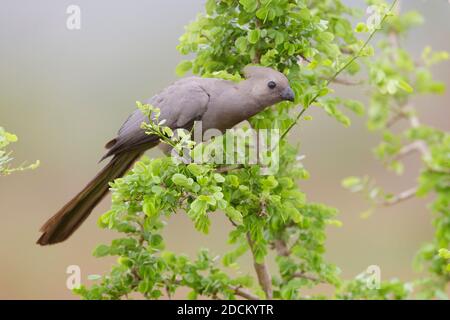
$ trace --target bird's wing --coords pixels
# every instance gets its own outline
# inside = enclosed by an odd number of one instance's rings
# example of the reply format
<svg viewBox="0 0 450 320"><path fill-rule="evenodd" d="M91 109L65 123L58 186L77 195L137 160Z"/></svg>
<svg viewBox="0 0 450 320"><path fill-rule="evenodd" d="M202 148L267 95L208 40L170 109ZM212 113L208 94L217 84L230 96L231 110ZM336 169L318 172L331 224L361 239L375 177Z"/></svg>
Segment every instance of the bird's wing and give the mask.
<svg viewBox="0 0 450 320"><path fill-rule="evenodd" d="M202 87L198 78L186 78L176 82L148 100L148 103L160 109L161 114L159 120L166 120L164 125L173 129L182 128L190 129L194 121L201 119L202 115L206 112L210 98L209 94ZM155 136L147 135L141 127L142 122L148 121L147 117L139 110L135 110L127 119L120 129L116 138L107 143L108 152L102 159L106 158L112 155L141 148L146 149L158 143L159 138Z"/></svg>

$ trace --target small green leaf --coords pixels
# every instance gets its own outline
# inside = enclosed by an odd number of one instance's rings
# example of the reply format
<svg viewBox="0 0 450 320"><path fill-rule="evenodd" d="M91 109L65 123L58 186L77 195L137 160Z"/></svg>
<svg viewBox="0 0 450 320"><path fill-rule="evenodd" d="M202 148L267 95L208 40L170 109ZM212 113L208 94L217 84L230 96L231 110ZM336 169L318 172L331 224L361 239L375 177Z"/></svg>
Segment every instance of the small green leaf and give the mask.
<svg viewBox="0 0 450 320"><path fill-rule="evenodd" d="M444 248L440 248L442 249L439 249L439 256L444 259L450 259L450 251Z"/></svg>
<svg viewBox="0 0 450 320"><path fill-rule="evenodd" d="M227 215L231 220L237 224L242 224L243 221L243 217L240 211L237 210L231 206L228 206L225 210L225 211Z"/></svg>
<svg viewBox="0 0 450 320"><path fill-rule="evenodd" d="M5 133L5 137L8 142L16 142L18 141L18 137L14 134L13 134L6 132Z"/></svg>
<svg viewBox="0 0 450 320"><path fill-rule="evenodd" d="M206 5L205 3L205 7L207 14L212 15L216 9L216 0L207 0Z"/></svg>
<svg viewBox="0 0 450 320"><path fill-rule="evenodd" d="M244 8L244 10L250 13L254 12L257 8L258 4L257 0L239 0L239 2Z"/></svg>
<svg viewBox="0 0 450 320"><path fill-rule="evenodd" d="M269 12L269 8L265 7L261 7L261 8L257 10L256 15L259 19L264 21L268 18Z"/></svg>
<svg viewBox="0 0 450 320"><path fill-rule="evenodd" d="M184 76L185 73L189 71L192 67L192 62L187 60L184 60L179 63L176 68L176 74L179 76Z"/></svg>
<svg viewBox="0 0 450 320"><path fill-rule="evenodd" d="M351 176L346 178L342 181L342 185L343 187L348 189L352 189L361 185L361 179L358 177Z"/></svg>
<svg viewBox="0 0 450 320"><path fill-rule="evenodd" d="M319 39L323 40L325 42L329 42L333 41L334 37L333 33L329 32L323 32L319 33Z"/></svg>
<svg viewBox="0 0 450 320"><path fill-rule="evenodd" d="M310 9L304 8L299 11L299 17L303 20L307 20L307 21L311 19L311 14L309 10Z"/></svg>
<svg viewBox="0 0 450 320"><path fill-rule="evenodd" d="M252 44L256 44L260 38L260 30L258 29L254 29L256 30L251 30L248 34L248 41Z"/></svg>
<svg viewBox="0 0 450 320"><path fill-rule="evenodd" d="M155 234L151 236L150 241L150 245L153 247L158 247L163 243L163 239L161 235L157 234Z"/></svg>
<svg viewBox="0 0 450 320"><path fill-rule="evenodd" d="M88 280L93 281L99 280L103 277L101 275L93 274L87 276Z"/></svg>
<svg viewBox="0 0 450 320"><path fill-rule="evenodd" d="M192 291L190 291L187 296L187 299L190 300L197 300L197 296L198 296L197 292L194 290Z"/></svg>
<svg viewBox="0 0 450 320"><path fill-rule="evenodd" d="M102 244L102 245L97 246L93 253L94 256L97 257L102 257L107 256L110 252L110 247Z"/></svg>
<svg viewBox="0 0 450 320"><path fill-rule="evenodd" d="M204 214L207 208L207 202L201 199L196 199L191 203L190 207L194 214Z"/></svg>
<svg viewBox="0 0 450 320"><path fill-rule="evenodd" d="M172 176L172 181L177 185L187 187L191 186L193 183L193 179L189 178L182 174L177 173Z"/></svg>
<svg viewBox="0 0 450 320"><path fill-rule="evenodd" d="M188 165L187 168L194 176L199 176L203 175L205 171L204 168L199 165L195 163L192 163Z"/></svg>
<svg viewBox="0 0 450 320"><path fill-rule="evenodd" d="M361 102L354 100L345 100L343 105L358 115L363 115L364 113L364 106Z"/></svg>
<svg viewBox="0 0 450 320"><path fill-rule="evenodd" d="M408 93L412 93L414 91L412 87L405 81L404 80L400 80L398 83L399 88L403 90Z"/></svg>
<svg viewBox="0 0 450 320"><path fill-rule="evenodd" d="M369 29L365 23L359 22L356 27L355 30L356 32L360 33L364 33L369 31Z"/></svg>
<svg viewBox="0 0 450 320"><path fill-rule="evenodd" d="M245 53L247 49L247 38L243 37L238 37L240 38L236 39L235 44L236 48L242 53Z"/></svg>
<svg viewBox="0 0 450 320"><path fill-rule="evenodd" d="M221 174L215 173L214 175L214 179L219 183L223 183L225 180L225 179Z"/></svg>
<svg viewBox="0 0 450 320"><path fill-rule="evenodd" d="M145 214L149 217L154 217L158 215L159 213L159 211L157 209L155 198L149 197L144 198L144 199L142 208L144 213Z"/></svg>

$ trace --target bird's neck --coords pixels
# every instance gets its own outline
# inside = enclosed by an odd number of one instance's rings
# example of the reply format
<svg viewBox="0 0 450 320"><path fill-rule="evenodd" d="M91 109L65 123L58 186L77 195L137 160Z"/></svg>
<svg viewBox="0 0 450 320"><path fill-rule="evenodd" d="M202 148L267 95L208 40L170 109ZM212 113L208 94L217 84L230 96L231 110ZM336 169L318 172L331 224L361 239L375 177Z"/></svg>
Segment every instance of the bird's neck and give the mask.
<svg viewBox="0 0 450 320"><path fill-rule="evenodd" d="M263 109L268 106L264 104L254 92L254 85L251 80L252 79L248 79L240 82L237 86L237 93L243 97L245 97L245 101L247 101L245 108L240 107L245 110L241 111L248 113L248 118L263 110Z"/></svg>

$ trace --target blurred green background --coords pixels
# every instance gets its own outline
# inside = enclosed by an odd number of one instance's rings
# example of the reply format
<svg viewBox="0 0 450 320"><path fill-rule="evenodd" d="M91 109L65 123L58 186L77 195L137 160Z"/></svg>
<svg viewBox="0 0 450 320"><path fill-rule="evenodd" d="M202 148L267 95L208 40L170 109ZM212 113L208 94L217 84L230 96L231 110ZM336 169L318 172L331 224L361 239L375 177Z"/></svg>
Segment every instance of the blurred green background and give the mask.
<svg viewBox="0 0 450 320"><path fill-rule="evenodd" d="M76 298L66 287L66 266L77 265L81 267L83 283L89 285L88 275L105 273L114 260L93 258L91 253L96 244L108 242L115 236L112 232L98 229L95 221L108 207L109 198L103 202L75 235L63 244L43 248L35 245L39 227L83 186L103 165L97 163L104 151L103 146L116 132L129 113L133 111L136 100L144 100L176 79L174 68L182 58L175 49L184 26L202 10L205 0L94 1L30 0L1 0L0 8L0 125L19 136L20 141L13 146L16 159L41 160L42 166L37 170L0 178L0 299L57 299ZM329 227L327 258L342 268L343 276L349 279L373 264L380 265L383 279L397 277L406 281L416 276L411 268L412 257L419 246L432 237L431 218L426 206L430 199L412 200L393 207L380 209L367 220L358 215L368 207L364 200L340 187L340 180L346 176L370 174L377 177L377 182L391 192L398 192L411 187L416 178L419 162L416 156L407 157L405 176L399 177L387 172L373 157L370 150L377 144L378 136L367 132L364 119L354 117L351 128L345 128L319 110L310 110L314 120L305 123L292 134L291 140L301 142L301 153L306 155L304 163L311 174L310 180L300 183L310 200L323 202L340 210L341 228ZM424 26L415 30L403 44L419 58L423 46L430 45L435 49L450 51L450 6L447 0L409 0L403 2L403 10L416 9L424 15L426 22ZM219 255L228 248L225 241L230 223L219 214L214 217L210 235L206 236L198 234L184 215L180 214L170 220L166 233L168 248L177 252L193 255L199 247L207 247ZM444 96L422 98L416 101L423 122L446 130L450 129L449 93ZM66 27L66 8L72 4L81 6L81 30L69 31ZM366 89L335 86L336 93L365 101L367 94ZM450 63L445 63L434 70L436 79L450 84ZM252 272L249 257L244 257L242 272ZM345 1L354 6L364 7L363 1ZM153 150L148 155L159 156L159 151Z"/></svg>

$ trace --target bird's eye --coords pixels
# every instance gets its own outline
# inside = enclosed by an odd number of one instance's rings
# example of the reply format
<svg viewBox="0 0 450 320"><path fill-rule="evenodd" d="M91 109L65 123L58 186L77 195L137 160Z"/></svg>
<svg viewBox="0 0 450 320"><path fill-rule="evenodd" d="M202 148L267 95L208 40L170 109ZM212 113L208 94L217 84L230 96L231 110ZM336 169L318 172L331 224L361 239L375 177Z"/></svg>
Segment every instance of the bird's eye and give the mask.
<svg viewBox="0 0 450 320"><path fill-rule="evenodd" d="M273 81L269 81L268 84L267 84L270 89L274 89L276 87L276 83Z"/></svg>

